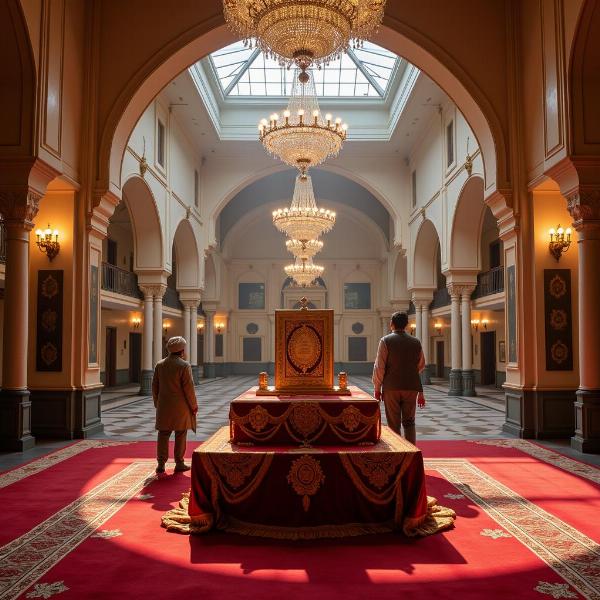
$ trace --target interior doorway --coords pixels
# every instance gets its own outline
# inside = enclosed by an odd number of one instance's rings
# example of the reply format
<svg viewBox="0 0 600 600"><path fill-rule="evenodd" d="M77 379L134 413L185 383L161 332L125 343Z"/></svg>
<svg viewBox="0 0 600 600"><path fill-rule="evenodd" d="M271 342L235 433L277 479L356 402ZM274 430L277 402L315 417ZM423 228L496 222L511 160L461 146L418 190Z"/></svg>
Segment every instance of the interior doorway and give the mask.
<svg viewBox="0 0 600 600"><path fill-rule="evenodd" d="M142 344L142 333L134 333L130 332L129 337L129 383L141 383L141 366Z"/></svg>
<svg viewBox="0 0 600 600"><path fill-rule="evenodd" d="M117 339L117 331L116 327L106 327L105 348L105 385L108 387L116 386Z"/></svg>
<svg viewBox="0 0 600 600"><path fill-rule="evenodd" d="M495 385L496 381L496 369L495 332L491 331L492 332L482 332L480 341L481 349L481 385Z"/></svg>
<svg viewBox="0 0 600 600"><path fill-rule="evenodd" d="M198 334L197 339L197 363L199 366L204 364L204 334Z"/></svg>
<svg viewBox="0 0 600 600"><path fill-rule="evenodd" d="M445 355L444 340L436 340L436 378L444 378L445 374Z"/></svg>

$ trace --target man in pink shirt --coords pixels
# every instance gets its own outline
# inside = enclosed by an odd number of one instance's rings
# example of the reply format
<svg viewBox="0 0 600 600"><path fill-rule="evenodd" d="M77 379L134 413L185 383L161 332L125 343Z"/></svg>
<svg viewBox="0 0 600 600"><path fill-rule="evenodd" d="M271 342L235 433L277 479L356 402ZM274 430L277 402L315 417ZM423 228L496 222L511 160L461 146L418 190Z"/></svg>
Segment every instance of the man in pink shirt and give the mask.
<svg viewBox="0 0 600 600"><path fill-rule="evenodd" d="M375 398L384 402L388 426L399 435L403 426L405 440L414 444L416 440L415 418L417 402L420 408L426 405L420 375L425 367L425 360L420 341L404 332L409 320L406 312L397 312L392 315L390 324L391 333L381 338L374 366L372 379L374 386Z"/></svg>

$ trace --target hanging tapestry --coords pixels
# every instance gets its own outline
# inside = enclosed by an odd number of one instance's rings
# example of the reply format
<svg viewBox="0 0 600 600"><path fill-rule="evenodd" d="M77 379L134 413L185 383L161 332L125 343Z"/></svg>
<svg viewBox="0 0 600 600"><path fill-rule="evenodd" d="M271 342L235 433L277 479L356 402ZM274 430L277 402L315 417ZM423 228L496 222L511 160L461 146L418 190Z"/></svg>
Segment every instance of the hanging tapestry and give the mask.
<svg viewBox="0 0 600 600"><path fill-rule="evenodd" d="M38 275L37 303L36 360L36 371L43 371L60 372L62 368L62 332L63 310L63 270L39 270Z"/></svg>
<svg viewBox="0 0 600 600"><path fill-rule="evenodd" d="M546 355L546 369L550 371L569 371L573 369L572 313L571 315L571 273L569 269L544 269L544 276L545 335Z"/></svg>

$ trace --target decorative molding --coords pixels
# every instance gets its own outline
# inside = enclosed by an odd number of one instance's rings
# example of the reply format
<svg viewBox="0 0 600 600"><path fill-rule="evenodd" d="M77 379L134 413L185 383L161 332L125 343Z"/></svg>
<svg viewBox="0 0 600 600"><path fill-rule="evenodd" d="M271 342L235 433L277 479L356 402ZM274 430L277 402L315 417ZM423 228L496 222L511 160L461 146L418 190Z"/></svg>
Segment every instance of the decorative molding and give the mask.
<svg viewBox="0 0 600 600"><path fill-rule="evenodd" d="M567 207L574 221L574 226L578 231L585 226L587 221L597 221L600 227L600 186L588 187L578 186L577 189L567 196Z"/></svg>
<svg viewBox="0 0 600 600"><path fill-rule="evenodd" d="M458 297L467 296L469 299L475 288L475 285L469 284L450 283L446 286L451 297L457 296Z"/></svg>
<svg viewBox="0 0 600 600"><path fill-rule="evenodd" d="M7 227L11 226L20 227L30 232L34 226L34 221L39 209L39 203L43 195L29 188L28 188L17 190L0 190L0 212Z"/></svg>
<svg viewBox="0 0 600 600"><path fill-rule="evenodd" d="M162 298L166 292L167 286L163 284L139 284L138 286L144 295L145 298L150 297L158 298Z"/></svg>

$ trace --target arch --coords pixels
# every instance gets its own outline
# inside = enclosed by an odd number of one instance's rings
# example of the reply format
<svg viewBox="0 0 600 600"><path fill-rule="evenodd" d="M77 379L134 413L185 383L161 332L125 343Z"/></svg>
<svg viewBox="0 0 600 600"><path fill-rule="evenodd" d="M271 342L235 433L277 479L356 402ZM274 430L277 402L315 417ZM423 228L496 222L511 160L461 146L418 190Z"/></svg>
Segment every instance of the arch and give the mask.
<svg viewBox="0 0 600 600"><path fill-rule="evenodd" d="M436 270L436 256L440 242L437 231L432 221L425 219L422 223L418 231L414 247L413 264L413 288L421 288L436 289L436 279L437 275Z"/></svg>
<svg viewBox="0 0 600 600"><path fill-rule="evenodd" d="M201 265L199 252L195 234L190 222L186 217L180 221L177 227L173 241L175 257L177 267L176 272L176 286L178 290L187 289L198 289L202 288Z"/></svg>
<svg viewBox="0 0 600 600"><path fill-rule="evenodd" d="M203 3L202 10L195 6L196 14L185 15L185 7L178 18L187 20L185 31L178 22L172 26L173 32L161 31L161 46L141 59L122 82L114 81L109 85L114 88L112 97L105 100L98 123L99 137L97 179L102 188L120 187L120 166L128 138L139 117L152 100L177 74L202 57L230 42L232 38L223 23L221 2L215 1ZM478 141L482 153L486 179L486 192L488 196L497 188L502 189L509 188L507 149L501 118L507 119L507 111L503 94L494 94L501 78L479 82L485 87L494 87L487 94L450 52L442 33L436 32L437 37L424 34L423 14L405 15L402 19L394 17L395 8L390 6L379 34L374 41L401 56L428 74L454 101L468 122ZM496 22L499 16L506 17L503 12L490 22L488 12L495 7L482 6L477 12L469 15L471 24ZM493 30L502 41L506 36L504 22L500 19L500 31ZM455 52L465 63L470 60L468 56ZM485 78L485 73L478 69L476 77ZM121 15L121 21L128 20ZM477 66L470 64L474 71ZM415 21L411 27L410 19Z"/></svg>
<svg viewBox="0 0 600 600"><path fill-rule="evenodd" d="M128 208L132 225L134 242L134 268L135 272L165 270L164 253L164 237L156 202L151 190L145 181L140 176L133 176L128 179L123 187L123 200Z"/></svg>
<svg viewBox="0 0 600 600"><path fill-rule="evenodd" d="M205 270L204 291L203 300L218 300L218 285L217 270L212 253L206 256L205 261Z"/></svg>
<svg viewBox="0 0 600 600"><path fill-rule="evenodd" d="M483 179L479 176L473 175L467 179L460 192L454 212L450 240L450 254L448 264L448 269L467 269L480 270L481 266L480 245L481 227L486 207L484 200L484 186Z"/></svg>
<svg viewBox="0 0 600 600"><path fill-rule="evenodd" d="M0 156L33 156L35 141L34 137L36 110L35 104L36 92L36 67L28 29L20 1L2 0L0 4L0 88L2 92L2 110L0 114ZM8 175L11 169L1 171Z"/></svg>
<svg viewBox="0 0 600 600"><path fill-rule="evenodd" d="M600 0L586 0L581 8L573 42L569 68L570 89L571 137L569 145L570 154L579 155L600 155L600 115L597 108L600 95L600 46L598 42L600 35Z"/></svg>

